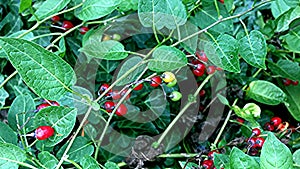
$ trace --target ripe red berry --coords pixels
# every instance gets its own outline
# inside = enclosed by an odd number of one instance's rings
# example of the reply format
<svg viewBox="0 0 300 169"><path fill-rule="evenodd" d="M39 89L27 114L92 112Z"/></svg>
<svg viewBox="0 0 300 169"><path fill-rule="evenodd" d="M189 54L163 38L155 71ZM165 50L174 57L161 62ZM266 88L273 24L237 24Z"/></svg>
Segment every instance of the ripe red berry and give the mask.
<svg viewBox="0 0 300 169"><path fill-rule="evenodd" d="M38 105L36 109L38 111L39 111L44 108L51 106L49 103L43 103L39 105Z"/></svg>
<svg viewBox="0 0 300 169"><path fill-rule="evenodd" d="M278 127L279 125L282 121L283 120L279 117L272 117L270 121L271 124L275 126L273 127Z"/></svg>
<svg viewBox="0 0 300 169"><path fill-rule="evenodd" d="M299 81L291 81L292 85L297 86L299 83Z"/></svg>
<svg viewBox="0 0 300 169"><path fill-rule="evenodd" d="M248 144L252 145L250 146L254 148L255 147L256 139L255 137L252 137L246 140Z"/></svg>
<svg viewBox="0 0 300 169"><path fill-rule="evenodd" d="M124 90L120 93L122 97L123 96L127 93L127 91L129 90L124 89L126 90ZM126 97L125 99L128 100L130 97L130 92Z"/></svg>
<svg viewBox="0 0 300 169"><path fill-rule="evenodd" d="M236 119L239 123L244 123L245 121L245 120L239 117Z"/></svg>
<svg viewBox="0 0 300 169"><path fill-rule="evenodd" d="M84 35L85 33L89 31L89 28L84 26L79 29L80 34Z"/></svg>
<svg viewBox="0 0 300 169"><path fill-rule="evenodd" d="M191 62L191 64L196 65L201 63L199 60L195 59L194 58Z"/></svg>
<svg viewBox="0 0 300 169"><path fill-rule="evenodd" d="M275 128L274 125L268 122L264 125L264 128L269 131L274 131Z"/></svg>
<svg viewBox="0 0 300 169"><path fill-rule="evenodd" d="M217 150L212 150L214 151L210 151L208 154L208 158L212 160L214 159L214 153L220 154L219 153Z"/></svg>
<svg viewBox="0 0 300 169"><path fill-rule="evenodd" d="M216 69L215 66L209 66L207 69L207 74L213 74L214 73Z"/></svg>
<svg viewBox="0 0 300 169"><path fill-rule="evenodd" d="M206 72L205 71L201 71L196 69L194 71L193 69L193 74L196 76L201 77L199 76L204 76L202 75Z"/></svg>
<svg viewBox="0 0 300 169"><path fill-rule="evenodd" d="M255 144L257 148L261 148L263 145L265 141L265 139L261 137L257 137L259 138L256 138L256 140Z"/></svg>
<svg viewBox="0 0 300 169"><path fill-rule="evenodd" d="M103 84L99 87L98 94L99 95L105 91L110 87L110 85L106 83ZM105 95L108 96L111 94L112 90L113 89L109 90L109 92Z"/></svg>
<svg viewBox="0 0 300 169"><path fill-rule="evenodd" d="M54 132L54 129L50 126L42 126L38 127L35 131L35 137L39 140L44 140L52 136L53 136Z"/></svg>
<svg viewBox="0 0 300 169"><path fill-rule="evenodd" d="M292 81L292 80L285 78L284 80L283 78L283 83L286 87L287 86L291 85Z"/></svg>
<svg viewBox="0 0 300 169"><path fill-rule="evenodd" d="M224 4L224 0L219 0L219 3L220 1L223 5Z"/></svg>
<svg viewBox="0 0 300 169"><path fill-rule="evenodd" d="M112 97L113 100L117 100L121 98L121 95L119 91L115 90L116 91L109 92L109 96Z"/></svg>
<svg viewBox="0 0 300 169"><path fill-rule="evenodd" d="M66 30L73 28L75 26L69 21L65 20L64 22L63 20L62 27L63 28Z"/></svg>
<svg viewBox="0 0 300 169"><path fill-rule="evenodd" d="M126 114L128 110L127 111L127 107L123 104L121 104L116 111L115 114L119 116L122 116Z"/></svg>
<svg viewBox="0 0 300 169"><path fill-rule="evenodd" d="M252 133L251 137L255 136L259 136L261 134L261 130L258 128L254 128L253 130L252 128Z"/></svg>
<svg viewBox="0 0 300 169"><path fill-rule="evenodd" d="M205 51L199 51L201 52L197 51L196 54L196 55L198 58L200 60L204 62L207 62L208 60L208 59L205 53L203 52Z"/></svg>
<svg viewBox="0 0 300 169"><path fill-rule="evenodd" d="M133 90L136 90L137 91L142 89L143 88L143 84L142 83L140 84L136 86L135 86Z"/></svg>
<svg viewBox="0 0 300 169"><path fill-rule="evenodd" d="M206 92L203 88L202 91L201 89L199 93L200 97L204 97L206 93Z"/></svg>
<svg viewBox="0 0 300 169"><path fill-rule="evenodd" d="M160 86L161 82L162 84L162 78L161 80L160 76L156 76L152 78L151 79L150 85L153 87L157 87Z"/></svg>
<svg viewBox="0 0 300 169"><path fill-rule="evenodd" d="M55 17L54 15L51 19L54 23L58 22L60 19L60 18L57 14Z"/></svg>
<svg viewBox="0 0 300 169"><path fill-rule="evenodd" d="M112 112L115 107L115 103L111 101L108 101L104 103L104 107L106 111L110 113L111 112Z"/></svg>
<svg viewBox="0 0 300 169"><path fill-rule="evenodd" d="M201 165L202 165L203 168L207 169L211 169L213 166L213 161L211 160L204 160Z"/></svg>
<svg viewBox="0 0 300 169"><path fill-rule="evenodd" d="M54 101L50 101L52 107L53 106L60 106L60 104L58 102Z"/></svg>
<svg viewBox="0 0 300 169"><path fill-rule="evenodd" d="M205 72L206 67L205 66L203 63L199 63L195 65L194 66L193 73L194 75L200 77L198 76L202 76Z"/></svg>
<svg viewBox="0 0 300 169"><path fill-rule="evenodd" d="M216 70L220 71L224 70L222 68L218 67L216 67Z"/></svg>

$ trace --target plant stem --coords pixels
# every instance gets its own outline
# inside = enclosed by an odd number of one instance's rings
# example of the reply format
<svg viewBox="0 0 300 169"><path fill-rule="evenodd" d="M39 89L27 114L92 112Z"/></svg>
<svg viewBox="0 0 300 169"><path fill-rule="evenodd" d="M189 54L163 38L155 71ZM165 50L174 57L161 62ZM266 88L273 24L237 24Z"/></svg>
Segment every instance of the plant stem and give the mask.
<svg viewBox="0 0 300 169"><path fill-rule="evenodd" d="M211 145L215 147L211 147L211 149L215 149L217 146L217 144L224 131L225 128L230 119L231 115L233 111L234 110L230 109L222 126L213 144ZM263 69L260 69L251 77L255 78L262 70ZM239 99L237 98L236 98L233 103L231 107L235 106L237 103ZM242 89L243 90L245 90L247 88L248 84L246 85L244 85Z"/></svg>
<svg viewBox="0 0 300 169"><path fill-rule="evenodd" d="M0 86L0 89L12 78L17 74L18 74L18 71L15 71L3 81Z"/></svg>
<svg viewBox="0 0 300 169"><path fill-rule="evenodd" d="M196 97L198 96L200 91L203 87L209 80L213 75L212 73L210 76L209 74L201 84L193 95L193 96L195 99L193 100L189 100L181 110L175 118L168 126L159 138L156 144L158 146L160 145L166 136L175 124L179 119L192 104L196 103Z"/></svg>
<svg viewBox="0 0 300 169"><path fill-rule="evenodd" d="M218 18L220 18L220 12L217 0L214 0L215 7L218 15Z"/></svg>
<svg viewBox="0 0 300 169"><path fill-rule="evenodd" d="M55 32L53 33L44 34L37 36L36 36L30 39L30 41L32 41L36 39L37 39L48 36L52 36L61 35L62 33Z"/></svg>
<svg viewBox="0 0 300 169"><path fill-rule="evenodd" d="M180 153L176 154L162 154L156 157L161 158L191 158L196 156L200 154L193 153L195 154Z"/></svg>
<svg viewBox="0 0 300 169"><path fill-rule="evenodd" d="M84 4L82 3L79 4L69 9L65 10L62 11L54 14L47 17L41 21L37 21L37 23L28 30L17 37L17 38L21 38L23 37L37 28L44 22L50 19L54 16L64 14L62 13L66 13L76 9L82 6Z"/></svg>
<svg viewBox="0 0 300 169"><path fill-rule="evenodd" d="M178 41L171 46L176 46L182 42L186 41L187 40L204 32L207 32L207 30L213 27L222 22L233 19L238 18L246 14L263 5L272 1L273 0L267 0L265 1L264 1L257 5L251 8L246 11L236 15L224 18L221 18L217 21L213 23L207 27L199 31L184 38Z"/></svg>
<svg viewBox="0 0 300 169"><path fill-rule="evenodd" d="M81 169L82 169L82 167L74 161L73 160L65 159L65 161L70 163L74 165L76 168Z"/></svg>

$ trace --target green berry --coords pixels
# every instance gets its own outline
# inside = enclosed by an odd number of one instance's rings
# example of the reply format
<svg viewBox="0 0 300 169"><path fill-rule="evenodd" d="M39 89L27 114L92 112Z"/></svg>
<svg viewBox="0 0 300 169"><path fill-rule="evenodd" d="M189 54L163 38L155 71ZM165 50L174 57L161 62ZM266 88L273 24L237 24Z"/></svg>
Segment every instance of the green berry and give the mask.
<svg viewBox="0 0 300 169"><path fill-rule="evenodd" d="M181 93L177 91L173 91L169 96L170 97L172 101L177 101L181 99L182 98L182 94Z"/></svg>
<svg viewBox="0 0 300 169"><path fill-rule="evenodd" d="M168 83L167 84L168 87L172 87L176 85L177 84L177 80L175 78L174 80Z"/></svg>

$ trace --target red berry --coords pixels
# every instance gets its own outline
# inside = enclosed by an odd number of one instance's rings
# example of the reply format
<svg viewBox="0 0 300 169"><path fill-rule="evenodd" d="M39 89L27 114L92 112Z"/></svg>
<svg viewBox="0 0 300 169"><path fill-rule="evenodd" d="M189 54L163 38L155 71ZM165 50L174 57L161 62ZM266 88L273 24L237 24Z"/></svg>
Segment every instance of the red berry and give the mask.
<svg viewBox="0 0 300 169"><path fill-rule="evenodd" d="M299 81L292 81L292 83L291 81L292 85L297 86L299 83Z"/></svg>
<svg viewBox="0 0 300 169"><path fill-rule="evenodd" d="M136 90L137 91L142 89L143 88L143 84L142 83L140 84L136 86L135 86L133 90Z"/></svg>
<svg viewBox="0 0 300 169"><path fill-rule="evenodd" d="M104 107L106 111L110 113L111 112L112 112L115 107L115 103L111 101L108 101L104 103Z"/></svg>
<svg viewBox="0 0 300 169"><path fill-rule="evenodd" d="M207 74L213 74L214 73L216 69L215 66L209 66L207 69Z"/></svg>
<svg viewBox="0 0 300 169"><path fill-rule="evenodd" d="M52 107L53 106L60 106L60 104L58 102L54 101L50 101Z"/></svg>
<svg viewBox="0 0 300 169"><path fill-rule="evenodd" d="M206 92L203 88L202 91L201 89L199 93L200 97L204 97L206 93Z"/></svg>
<svg viewBox="0 0 300 169"><path fill-rule="evenodd" d="M278 127L279 125L282 121L283 120L279 117L274 117L272 118L271 118L270 122L273 126L274 124L274 127Z"/></svg>
<svg viewBox="0 0 300 169"><path fill-rule="evenodd" d="M208 60L208 59L205 53L203 52L205 51L200 51L199 53L197 50L196 55L198 58L200 60L204 62L207 62Z"/></svg>
<svg viewBox="0 0 300 169"><path fill-rule="evenodd" d="M261 137L257 137L259 138L256 138L256 142L255 143L256 147L261 148L263 145L265 141L265 139Z"/></svg>
<svg viewBox="0 0 300 169"><path fill-rule="evenodd" d="M219 3L220 1L223 5L224 4L224 0L219 0Z"/></svg>
<svg viewBox="0 0 300 169"><path fill-rule="evenodd" d="M129 90L124 89L126 90L124 90L121 92L121 96L124 96L127 92ZM126 97L125 99L128 100L130 97L130 92Z"/></svg>
<svg viewBox="0 0 300 169"><path fill-rule="evenodd" d="M117 100L121 98L121 96L120 92L116 90L117 91L113 91L109 93L111 95L109 96L113 98L111 99Z"/></svg>
<svg viewBox="0 0 300 169"><path fill-rule="evenodd" d="M205 71L206 67L203 63L199 63L199 64L194 65L194 69L202 71Z"/></svg>
<svg viewBox="0 0 300 169"><path fill-rule="evenodd" d="M279 124L277 128L278 130L283 131L287 130L289 126L289 123L287 122L283 122Z"/></svg>
<svg viewBox="0 0 300 169"><path fill-rule="evenodd" d="M38 105L36 109L38 111L39 111L44 108L51 106L49 103L43 103L39 105Z"/></svg>
<svg viewBox="0 0 300 169"><path fill-rule="evenodd" d="M84 26L79 29L80 34L84 35L85 33L89 31L89 28Z"/></svg>
<svg viewBox="0 0 300 169"><path fill-rule="evenodd" d="M269 131L274 131L275 128L274 125L270 124L272 123L267 122L264 126L265 129Z"/></svg>
<svg viewBox="0 0 300 169"><path fill-rule="evenodd" d="M246 121L243 119L238 117L236 120L240 123L244 123Z"/></svg>
<svg viewBox="0 0 300 169"><path fill-rule="evenodd" d="M69 21L65 21L67 20L63 21L62 26L65 30L67 30L72 28L75 26Z"/></svg>
<svg viewBox="0 0 300 169"><path fill-rule="evenodd" d="M287 86L291 85L292 81L292 80L285 78L284 80L283 78L283 83L286 87Z"/></svg>
<svg viewBox="0 0 300 169"><path fill-rule="evenodd" d="M212 150L214 151L210 151L208 154L208 158L212 160L214 159L214 153L220 154L219 153L217 150Z"/></svg>
<svg viewBox="0 0 300 169"><path fill-rule="evenodd" d="M115 114L119 116L122 116L126 114L127 112L127 107L123 104L121 104L118 108Z"/></svg>
<svg viewBox="0 0 300 169"><path fill-rule="evenodd" d="M202 167L206 169L211 169L213 166L213 161L211 160L204 160L202 163Z"/></svg>
<svg viewBox="0 0 300 169"><path fill-rule="evenodd" d="M56 23L57 22L61 19L60 18L57 14L55 17L54 15L51 19L52 21Z"/></svg>
<svg viewBox="0 0 300 169"><path fill-rule="evenodd" d="M252 128L252 133L251 137L255 136L259 136L261 134L261 130L258 128L254 128L253 130Z"/></svg>
<svg viewBox="0 0 300 169"><path fill-rule="evenodd" d="M199 76L204 76L202 75L206 72L205 71L201 71L196 69L194 71L193 69L193 74L196 76L201 77Z"/></svg>
<svg viewBox="0 0 300 169"><path fill-rule="evenodd" d="M151 79L150 85L153 87L157 87L160 86L161 82L162 84L162 78L161 80L160 76L156 76L152 78Z"/></svg>
<svg viewBox="0 0 300 169"><path fill-rule="evenodd" d="M110 87L110 85L106 83L105 83L101 85L98 91L98 93L99 95L105 91ZM109 91L106 95L107 96L111 95L112 89L110 90Z"/></svg>
<svg viewBox="0 0 300 169"><path fill-rule="evenodd" d="M222 71L223 69L219 67L214 67L217 69L215 70Z"/></svg>
<svg viewBox="0 0 300 169"><path fill-rule="evenodd" d="M251 147L255 148L256 138L252 137L246 140L247 142L248 143L252 146Z"/></svg>
<svg viewBox="0 0 300 169"><path fill-rule="evenodd" d="M42 126L38 127L35 131L35 137L39 140L44 140L52 136L53 136L54 132L54 129L50 126Z"/></svg>
<svg viewBox="0 0 300 169"><path fill-rule="evenodd" d="M201 63L199 60L195 59L194 59L190 62L194 65L196 65Z"/></svg>

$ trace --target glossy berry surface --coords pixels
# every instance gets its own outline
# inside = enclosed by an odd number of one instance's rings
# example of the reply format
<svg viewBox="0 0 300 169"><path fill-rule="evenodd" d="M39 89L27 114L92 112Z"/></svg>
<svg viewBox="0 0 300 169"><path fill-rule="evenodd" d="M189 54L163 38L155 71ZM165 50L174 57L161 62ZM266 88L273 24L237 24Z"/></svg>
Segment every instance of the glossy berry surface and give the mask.
<svg viewBox="0 0 300 169"><path fill-rule="evenodd" d="M65 20L64 22L63 20L62 27L67 30L72 28L75 26L71 23L73 22L67 21Z"/></svg>
<svg viewBox="0 0 300 169"><path fill-rule="evenodd" d="M291 81L291 84L295 86L297 86L299 83L299 81Z"/></svg>
<svg viewBox="0 0 300 169"><path fill-rule="evenodd" d="M175 75L171 72L165 72L161 75L161 79L165 82L168 83L174 81L175 79Z"/></svg>
<svg viewBox="0 0 300 169"><path fill-rule="evenodd" d="M162 84L162 78L161 80L160 76L156 76L152 78L151 79L150 85L153 87L157 87L160 86L161 82Z"/></svg>
<svg viewBox="0 0 300 169"><path fill-rule="evenodd" d="M143 83L139 84L132 89L136 91L143 89L141 88L143 88L143 84L141 84Z"/></svg>
<svg viewBox="0 0 300 169"><path fill-rule="evenodd" d="M43 103L39 105L38 105L36 109L38 111L39 111L44 108L51 106L49 103Z"/></svg>
<svg viewBox="0 0 300 169"><path fill-rule="evenodd" d="M202 91L201 89L199 93L200 97L204 97L206 93L206 92L203 88Z"/></svg>
<svg viewBox="0 0 300 169"><path fill-rule="evenodd" d="M212 160L214 159L214 155L215 153L219 154L217 150L212 150L214 151L210 151L208 154L208 158Z"/></svg>
<svg viewBox="0 0 300 169"><path fill-rule="evenodd" d="M261 130L259 128L255 128L253 129L252 130L252 136L251 137L255 136L259 136L261 134Z"/></svg>
<svg viewBox="0 0 300 169"><path fill-rule="evenodd" d="M203 52L205 51L200 51L198 52L197 50L196 54L197 58L202 61L204 62L208 62L208 59L205 53Z"/></svg>
<svg viewBox="0 0 300 169"><path fill-rule="evenodd" d="M56 22L60 21L60 18L57 14L55 17L54 15L51 19L52 21L56 23Z"/></svg>
<svg viewBox="0 0 300 169"><path fill-rule="evenodd" d="M108 101L104 103L104 107L107 112L112 112L115 107L115 103L111 101Z"/></svg>
<svg viewBox="0 0 300 169"><path fill-rule="evenodd" d="M98 93L99 95L105 91L110 87L110 85L106 83L105 83L101 85L98 91ZM108 90L110 91L106 94L107 96L111 94L110 93L112 92L112 90Z"/></svg>
<svg viewBox="0 0 300 169"><path fill-rule="evenodd" d="M84 35L85 33L89 31L89 28L84 26L79 29L80 34Z"/></svg>
<svg viewBox="0 0 300 169"><path fill-rule="evenodd" d="M254 145L255 147L256 140L257 139L253 137L248 139L247 138L247 143L253 147Z"/></svg>
<svg viewBox="0 0 300 169"><path fill-rule="evenodd" d="M196 69L192 71L194 72L193 73L194 75L199 77L204 75L205 71L201 71Z"/></svg>
<svg viewBox="0 0 300 169"><path fill-rule="evenodd" d="M216 69L215 66L209 66L207 69L207 74L213 74L214 73Z"/></svg>
<svg viewBox="0 0 300 169"><path fill-rule="evenodd" d="M169 87L173 87L177 84L177 80L176 79L171 82L167 83L168 88Z"/></svg>
<svg viewBox="0 0 300 169"><path fill-rule="evenodd" d="M116 91L113 91L108 94L110 94L110 98L111 96L113 100L117 100L121 98L121 95L119 91L115 90Z"/></svg>
<svg viewBox="0 0 300 169"><path fill-rule="evenodd" d="M265 141L265 139L261 137L257 137L259 138L256 138L256 140L255 144L257 148L261 148L263 145Z"/></svg>
<svg viewBox="0 0 300 169"><path fill-rule="evenodd" d="M123 104L121 104L118 108L116 112L115 113L116 115L121 116L125 115L127 112L128 111L126 106Z"/></svg>
<svg viewBox="0 0 300 169"><path fill-rule="evenodd" d="M182 98L182 94L181 93L177 91L173 91L169 96L170 97L172 101L177 101L181 99Z"/></svg>
<svg viewBox="0 0 300 169"><path fill-rule="evenodd" d="M35 137L39 140L44 140L52 136L53 136L54 132L54 129L50 126L42 126L38 127L35 131Z"/></svg>
<svg viewBox="0 0 300 169"><path fill-rule="evenodd" d="M279 126L280 123L282 123L282 119L279 117L272 117L270 121L270 123L276 127Z"/></svg>
<svg viewBox="0 0 300 169"><path fill-rule="evenodd" d="M274 125L268 122L264 125L264 128L269 131L274 131L275 128Z"/></svg>
<svg viewBox="0 0 300 169"><path fill-rule="evenodd" d="M291 85L292 81L292 80L285 78L287 79L283 79L283 83L286 87L287 86Z"/></svg>
<svg viewBox="0 0 300 169"><path fill-rule="evenodd" d="M213 165L213 161L211 160L204 160L201 165L202 165L203 168L208 169L212 169Z"/></svg>

